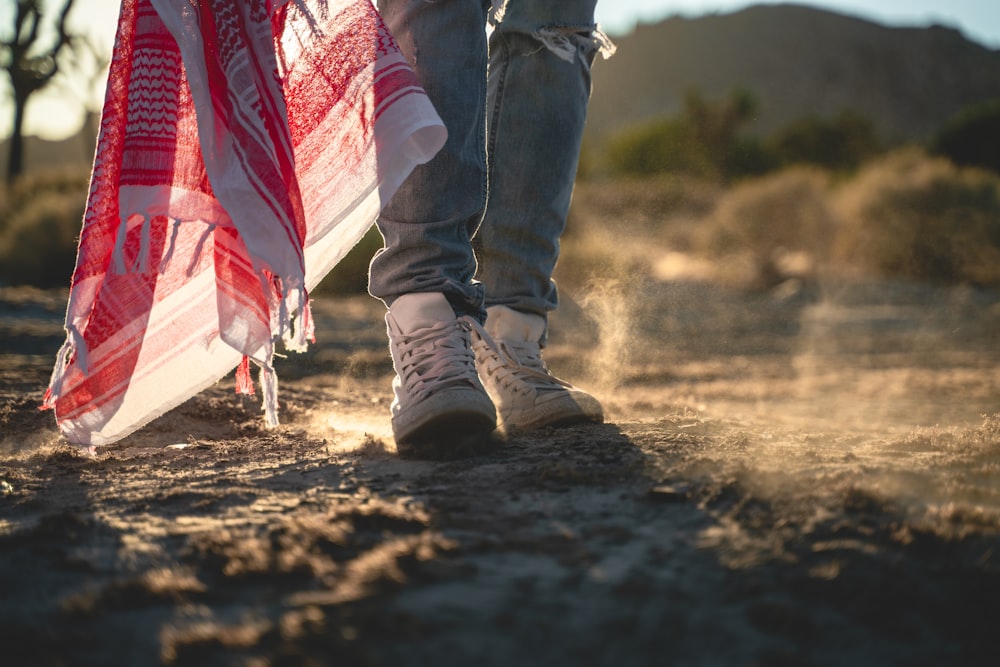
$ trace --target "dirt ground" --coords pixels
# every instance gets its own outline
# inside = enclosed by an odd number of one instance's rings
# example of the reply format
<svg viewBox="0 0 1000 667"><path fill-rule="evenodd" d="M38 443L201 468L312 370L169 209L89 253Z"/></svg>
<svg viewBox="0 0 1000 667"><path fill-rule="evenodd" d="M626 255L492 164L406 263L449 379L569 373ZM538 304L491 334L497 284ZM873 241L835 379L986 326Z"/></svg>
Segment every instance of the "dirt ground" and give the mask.
<svg viewBox="0 0 1000 667"><path fill-rule="evenodd" d="M642 665L995 665L1000 655L1000 291L891 284L805 286L789 283L769 293L738 292L702 283L651 281L640 286L611 284L591 294L565 294L547 355L552 368L602 398L608 423L511 437L480 458L445 463L396 458L388 428L390 369L379 306L366 297L320 298L315 304L319 343L279 364L282 427L266 430L257 403L235 396L229 378L124 441L90 455L60 441L49 414L37 410L60 339L65 293L1 289L0 298L0 664L7 665Z"/></svg>

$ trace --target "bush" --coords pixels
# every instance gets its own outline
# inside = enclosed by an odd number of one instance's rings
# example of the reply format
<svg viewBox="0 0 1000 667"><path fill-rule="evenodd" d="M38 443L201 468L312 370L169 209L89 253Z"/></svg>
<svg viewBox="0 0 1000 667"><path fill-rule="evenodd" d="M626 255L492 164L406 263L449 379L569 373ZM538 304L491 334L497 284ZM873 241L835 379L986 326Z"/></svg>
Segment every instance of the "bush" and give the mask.
<svg viewBox="0 0 1000 667"><path fill-rule="evenodd" d="M740 135L741 128L754 116L755 102L747 92L733 91L727 99L714 103L706 102L696 90L688 90L680 116L662 118L628 128L610 139L605 151L609 173L618 176L646 176L665 173L679 173L702 178L726 180L762 173L771 168L772 162L758 141Z"/></svg>
<svg viewBox="0 0 1000 667"><path fill-rule="evenodd" d="M606 157L610 172L615 175L634 176L646 176L664 173L675 173L682 172L701 175L713 170L704 151L700 149L693 133L686 122L680 119L663 118L626 129L611 139L606 147Z"/></svg>
<svg viewBox="0 0 1000 667"><path fill-rule="evenodd" d="M962 111L947 123L932 141L931 149L935 154L947 157L957 165L982 167L1000 173L1000 108L1000 99L976 105Z"/></svg>
<svg viewBox="0 0 1000 667"><path fill-rule="evenodd" d="M89 185L89 168L78 167L62 168L55 168L30 171L17 179L13 185L7 187L4 198L0 202L0 228L7 218L35 205L40 200L51 195L74 197L86 201Z"/></svg>
<svg viewBox="0 0 1000 667"><path fill-rule="evenodd" d="M6 190L0 214L0 282L10 285L31 285L39 287L65 287L69 285L75 262L78 236L81 229L86 199L89 173L88 169L68 169L38 171L27 174Z"/></svg>
<svg viewBox="0 0 1000 667"><path fill-rule="evenodd" d="M702 255L716 259L721 279L731 282L758 287L771 287L791 277L810 277L825 261L828 247L835 229L834 219L829 206L829 179L826 173L814 168L797 167L739 184L723 195L714 211L702 221L697 237L696 250Z"/></svg>
<svg viewBox="0 0 1000 667"><path fill-rule="evenodd" d="M945 159L929 157L921 150L907 149L890 155L864 168L854 180L844 184L835 204L841 222L833 257L838 264L883 276L918 279L944 283L1000 284L1000 179L985 171L957 167Z"/></svg>
<svg viewBox="0 0 1000 667"><path fill-rule="evenodd" d="M57 193L43 196L32 205L14 214L6 220L0 235L0 281L9 285L30 285L38 287L68 287L75 264L78 237L84 212L84 202L77 196Z"/></svg>
<svg viewBox="0 0 1000 667"><path fill-rule="evenodd" d="M846 111L831 119L808 117L794 121L779 129L768 141L769 148L777 162L783 165L806 164L838 171L854 170L881 150L876 131L871 121L857 113Z"/></svg>

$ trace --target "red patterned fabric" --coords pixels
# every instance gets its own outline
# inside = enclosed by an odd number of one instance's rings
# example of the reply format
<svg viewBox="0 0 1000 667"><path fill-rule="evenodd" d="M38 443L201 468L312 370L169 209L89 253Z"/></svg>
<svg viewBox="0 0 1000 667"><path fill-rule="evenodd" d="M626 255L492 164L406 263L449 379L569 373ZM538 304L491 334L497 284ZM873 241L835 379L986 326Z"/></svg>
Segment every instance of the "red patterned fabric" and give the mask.
<svg viewBox="0 0 1000 667"><path fill-rule="evenodd" d="M67 313L68 340L58 357L44 407L53 408L61 431L72 442L95 446L118 440L218 380L238 365L237 390L252 392L248 358L258 364L269 423L277 423L276 379L271 362L276 337L292 349L301 349L312 336L307 294L371 226L378 212L414 166L431 158L444 143L444 128L369 0L200 0L180 3L169 0L123 0L88 202Z"/></svg>

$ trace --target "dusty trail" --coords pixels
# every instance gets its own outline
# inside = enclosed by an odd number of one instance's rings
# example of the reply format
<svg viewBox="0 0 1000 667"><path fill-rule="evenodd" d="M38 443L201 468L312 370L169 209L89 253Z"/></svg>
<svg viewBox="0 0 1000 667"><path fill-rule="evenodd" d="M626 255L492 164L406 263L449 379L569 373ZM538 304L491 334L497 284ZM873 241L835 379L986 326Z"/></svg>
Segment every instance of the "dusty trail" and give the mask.
<svg viewBox="0 0 1000 667"><path fill-rule="evenodd" d="M283 427L263 430L257 405L234 396L227 380L131 437L90 457L58 441L48 416L35 410L58 343L63 295L0 289L0 633L4 664L347 665L479 664L484 665L888 665L996 664L995 620L1000 602L1000 293L892 285L746 294L698 284L653 285L641 302L614 291L567 303L554 323L550 365L602 396L610 423L520 436L474 460L439 463L400 460L393 455L386 419L389 369L378 307L365 298L321 299L316 305L319 344L280 366Z"/></svg>

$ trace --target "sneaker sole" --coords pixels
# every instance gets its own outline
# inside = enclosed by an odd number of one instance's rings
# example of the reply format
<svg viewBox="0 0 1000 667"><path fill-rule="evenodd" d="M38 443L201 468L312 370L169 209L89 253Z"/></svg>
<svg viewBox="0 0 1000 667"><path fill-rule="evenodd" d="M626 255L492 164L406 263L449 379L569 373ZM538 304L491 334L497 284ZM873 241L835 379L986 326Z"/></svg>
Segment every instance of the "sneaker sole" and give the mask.
<svg viewBox="0 0 1000 667"><path fill-rule="evenodd" d="M532 410L523 412L519 415L501 418L501 429L505 432L528 431L546 428L556 428L588 423L600 424L604 422L603 410L598 402L587 394L582 397L574 397L571 393L539 405Z"/></svg>
<svg viewBox="0 0 1000 667"><path fill-rule="evenodd" d="M480 453L490 448L494 442L492 434L496 427L496 417L492 402L484 393L465 389L457 391L443 391L410 408L411 413L417 411L418 417L410 420L397 418L393 420L393 429L398 454L404 458L447 459L463 458Z"/></svg>

